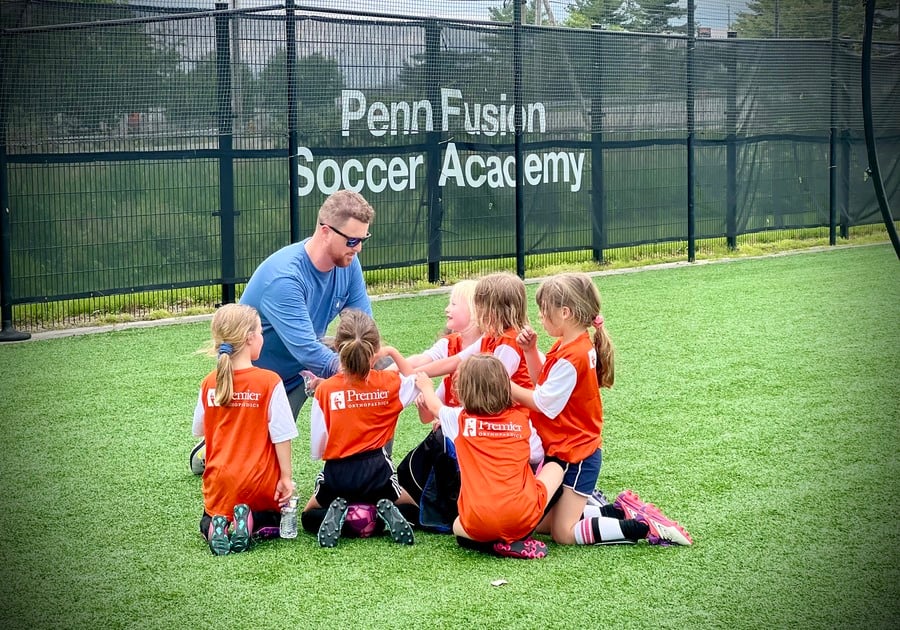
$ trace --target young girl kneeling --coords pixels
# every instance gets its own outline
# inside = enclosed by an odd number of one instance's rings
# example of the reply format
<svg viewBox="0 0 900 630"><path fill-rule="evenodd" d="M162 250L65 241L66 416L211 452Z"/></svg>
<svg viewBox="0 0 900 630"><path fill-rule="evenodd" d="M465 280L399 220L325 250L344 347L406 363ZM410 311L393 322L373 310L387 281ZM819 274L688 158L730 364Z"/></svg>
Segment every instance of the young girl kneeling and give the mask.
<svg viewBox="0 0 900 630"><path fill-rule="evenodd" d="M280 504L291 497L294 491L292 477L291 442L298 434L293 414L280 376L274 372L253 366L251 362L259 357L263 342L260 319L254 307L229 303L217 310L211 324L213 351L217 358L217 366L202 382L194 414L192 431L195 436L206 438L206 462L202 485L204 510L199 528L215 556L244 551L250 547L252 536L273 537L279 534Z"/></svg>
<svg viewBox="0 0 900 630"><path fill-rule="evenodd" d="M336 331L334 343L340 358L340 372L316 385L311 412L311 454L313 459L324 459L324 468L317 478L314 492L300 517L305 531L317 534L319 545L333 548L338 542L350 503L374 504L394 541L403 544L414 544L412 527L396 505L408 505L412 515L418 511L414 501L400 486L393 464L384 447L393 439L400 412L420 394L407 362L394 347L382 347L379 331L371 317L360 311L350 310L343 313ZM391 357L401 371L373 369L375 362L386 355Z"/></svg>

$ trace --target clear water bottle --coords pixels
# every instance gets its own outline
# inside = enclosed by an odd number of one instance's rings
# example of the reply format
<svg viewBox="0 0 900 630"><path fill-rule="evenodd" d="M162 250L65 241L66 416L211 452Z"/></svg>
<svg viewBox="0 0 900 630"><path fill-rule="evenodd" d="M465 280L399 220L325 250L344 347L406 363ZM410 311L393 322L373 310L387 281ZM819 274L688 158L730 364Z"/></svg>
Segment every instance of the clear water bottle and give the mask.
<svg viewBox="0 0 900 630"><path fill-rule="evenodd" d="M281 506L280 535L281 538L290 539L296 538L298 534L298 516L297 512L298 498L295 494L289 501Z"/></svg>

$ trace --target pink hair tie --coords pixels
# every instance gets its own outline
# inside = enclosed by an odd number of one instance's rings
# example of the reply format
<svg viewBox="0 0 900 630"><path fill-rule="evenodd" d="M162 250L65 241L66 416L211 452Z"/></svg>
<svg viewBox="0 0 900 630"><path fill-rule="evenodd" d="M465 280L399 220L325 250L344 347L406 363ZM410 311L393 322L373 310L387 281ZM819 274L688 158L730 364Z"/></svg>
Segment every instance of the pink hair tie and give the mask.
<svg viewBox="0 0 900 630"><path fill-rule="evenodd" d="M602 315L597 315L593 320L593 326L598 329L603 325L604 321L604 319Z"/></svg>

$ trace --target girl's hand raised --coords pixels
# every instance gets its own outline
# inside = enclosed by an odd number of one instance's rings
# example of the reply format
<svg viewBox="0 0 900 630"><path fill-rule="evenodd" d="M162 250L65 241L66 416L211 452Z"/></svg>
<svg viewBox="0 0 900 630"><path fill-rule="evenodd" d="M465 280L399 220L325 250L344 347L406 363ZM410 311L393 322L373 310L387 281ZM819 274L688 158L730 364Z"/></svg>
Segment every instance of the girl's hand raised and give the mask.
<svg viewBox="0 0 900 630"><path fill-rule="evenodd" d="M434 389L433 383L430 377L423 371L417 371L416 374L416 387L422 392L429 392L433 393Z"/></svg>
<svg viewBox="0 0 900 630"><path fill-rule="evenodd" d="M538 334L529 326L527 325L521 329L516 338L516 342L523 351L532 350L536 348Z"/></svg>

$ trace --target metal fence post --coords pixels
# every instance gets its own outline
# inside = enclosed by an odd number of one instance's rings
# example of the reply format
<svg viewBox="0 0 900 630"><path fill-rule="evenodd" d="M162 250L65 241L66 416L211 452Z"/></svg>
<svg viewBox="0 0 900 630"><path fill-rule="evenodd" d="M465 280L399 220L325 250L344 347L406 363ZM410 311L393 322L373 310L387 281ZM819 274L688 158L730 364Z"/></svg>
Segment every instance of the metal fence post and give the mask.
<svg viewBox="0 0 900 630"><path fill-rule="evenodd" d="M604 115L602 104L603 91L602 56L602 35L600 31L600 25L593 25L592 39L595 43L594 66L596 81L591 103L591 177L592 236L592 258L597 262L602 263L604 259L604 252L606 240L606 213L604 173L603 138L603 119Z"/></svg>
<svg viewBox="0 0 900 630"><path fill-rule="evenodd" d="M726 121L726 169L727 173L726 192L726 243L728 249L733 250L737 249L737 162L736 141L737 119L737 54L734 44L729 44L726 59L727 76L728 84L727 88ZM727 37L732 38L736 37L735 31L730 31Z"/></svg>
<svg viewBox="0 0 900 630"><path fill-rule="evenodd" d="M695 210L694 187L695 183L694 150L695 117L694 90L694 57L696 40L695 39L695 0L687 0L687 41L686 74L687 88L686 99L687 131L686 147L687 169L687 212L688 262L695 262Z"/></svg>
<svg viewBox="0 0 900 630"><path fill-rule="evenodd" d="M441 128L437 126L433 130L426 132L426 170L428 250L427 252L428 282L437 284L440 280L440 269L442 253L442 230L443 210L441 189L439 185L441 166ZM428 69L426 91L429 102L437 104L434 120L441 121L443 116L441 107L440 88L441 67L440 60L440 43L441 25L436 20L430 19L425 22L426 66Z"/></svg>
<svg viewBox="0 0 900 630"><path fill-rule="evenodd" d="M832 0L831 21L830 62L830 119L829 142L829 244L833 246L836 242L837 220L837 173L836 162L837 140L837 76L838 24L838 10L839 0Z"/></svg>
<svg viewBox="0 0 900 630"><path fill-rule="evenodd" d="M841 134L841 176L840 181L841 185L840 206L841 210L840 227L840 237L844 239L849 239L849 228L851 223L850 212L850 166L852 150L851 143L851 135L849 130L845 128Z"/></svg>
<svg viewBox="0 0 900 630"><path fill-rule="evenodd" d="M525 277L524 237L525 223L524 211L523 114L522 110L524 98L523 93L522 8L523 0L514 0L513 47L514 99L514 128L515 178L516 182L515 193L515 220L516 226L515 239L516 261L516 273L521 278Z"/></svg>
<svg viewBox="0 0 900 630"><path fill-rule="evenodd" d="M218 214L220 220L221 242L222 304L235 302L235 240L234 219L236 215L234 199L233 144L233 123L229 25L230 17L227 13L217 13L215 19L218 117L219 187L220 208ZM223 12L228 8L228 2L216 2L215 10Z"/></svg>
<svg viewBox="0 0 900 630"><path fill-rule="evenodd" d="M297 118L297 88L296 65L296 39L295 4L294 0L286 0L286 21L285 26L286 48L287 118L288 136L289 194L290 222L290 243L301 241L300 218L300 204L298 174L297 168L299 161L298 150L299 144Z"/></svg>
<svg viewBox="0 0 900 630"><path fill-rule="evenodd" d="M6 122L5 90L0 87L0 319L3 323L0 327L0 342L25 340L31 337L29 333L16 331L12 322L12 288L11 229L9 199ZM5 86L3 74L3 59L5 55L0 54L0 86Z"/></svg>

